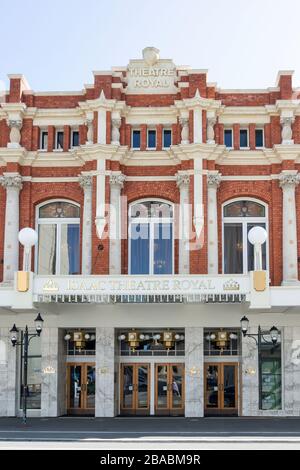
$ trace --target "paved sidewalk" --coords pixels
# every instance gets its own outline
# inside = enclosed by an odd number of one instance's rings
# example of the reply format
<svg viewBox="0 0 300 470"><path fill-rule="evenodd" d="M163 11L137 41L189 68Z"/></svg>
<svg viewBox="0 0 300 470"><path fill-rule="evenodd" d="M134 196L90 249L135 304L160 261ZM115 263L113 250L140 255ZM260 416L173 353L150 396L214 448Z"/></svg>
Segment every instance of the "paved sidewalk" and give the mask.
<svg viewBox="0 0 300 470"><path fill-rule="evenodd" d="M0 441L11 441L15 440L22 441L51 441L60 440L64 441L136 439L171 439L216 438L220 439L235 438L244 439L248 437L254 438L277 439L281 438L286 439L292 438L300 442L300 418L199 418L160 418L156 417L140 418L83 418L62 417L58 418L30 418L24 426L20 418L0 418Z"/></svg>

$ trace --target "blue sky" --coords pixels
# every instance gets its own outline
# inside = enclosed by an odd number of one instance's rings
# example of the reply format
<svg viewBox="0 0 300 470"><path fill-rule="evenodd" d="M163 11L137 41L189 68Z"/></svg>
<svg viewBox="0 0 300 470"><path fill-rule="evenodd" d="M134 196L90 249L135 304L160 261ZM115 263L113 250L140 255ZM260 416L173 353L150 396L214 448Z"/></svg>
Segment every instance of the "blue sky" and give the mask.
<svg viewBox="0 0 300 470"><path fill-rule="evenodd" d="M109 70L111 66L126 65L131 58L140 58L142 49L146 46L154 46L160 49L161 57L172 58L176 64L209 69L208 80L224 88L261 88L274 85L278 69L295 69L294 83L300 86L300 2L296 0L203 0L90 0L86 1L72 0L0 0L0 81L7 83L7 73L23 73L34 91L55 90L81 90L84 84L93 82L92 70Z"/></svg>

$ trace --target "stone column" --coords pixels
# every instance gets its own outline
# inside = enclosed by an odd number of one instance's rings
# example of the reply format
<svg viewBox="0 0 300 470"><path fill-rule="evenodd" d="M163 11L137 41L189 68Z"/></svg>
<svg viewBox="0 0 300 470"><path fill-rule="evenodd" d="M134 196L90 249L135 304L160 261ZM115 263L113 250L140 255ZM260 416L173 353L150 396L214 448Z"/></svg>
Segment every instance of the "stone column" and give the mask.
<svg viewBox="0 0 300 470"><path fill-rule="evenodd" d="M115 395L114 384L115 358L114 343L115 345L115 335L114 328L110 327L98 327L96 330L96 402L95 417L113 417L115 413L114 393Z"/></svg>
<svg viewBox="0 0 300 470"><path fill-rule="evenodd" d="M63 337L63 329L44 327L41 336L41 352L42 358L41 362L42 378L41 403L41 417L55 417L66 413L66 388L65 390L66 378L65 345Z"/></svg>
<svg viewBox="0 0 300 470"><path fill-rule="evenodd" d="M17 393L17 379L16 381L17 373L16 369L17 361L16 363L17 352L19 352L19 348L13 347L10 340L9 328L4 328L0 328L0 416L5 417L12 416L16 416L16 402L18 394Z"/></svg>
<svg viewBox="0 0 300 470"><path fill-rule="evenodd" d="M121 191L125 178L124 174L119 173L117 174L112 174L110 177L110 237L109 241L110 245L109 252L109 270L110 274L121 274L121 199L120 201Z"/></svg>
<svg viewBox="0 0 300 470"><path fill-rule="evenodd" d="M203 327L190 327L185 329L185 417L202 417L204 413L204 402L203 365Z"/></svg>
<svg viewBox="0 0 300 470"><path fill-rule="evenodd" d="M188 173L178 173L176 177L177 183L180 193L180 200L179 223L179 274L189 274L189 259L190 253L189 249L190 227L190 215L189 192L189 186L190 178Z"/></svg>
<svg viewBox="0 0 300 470"><path fill-rule="evenodd" d="M180 125L182 126L181 135L181 144L189 144L189 119L187 118L180 118Z"/></svg>
<svg viewBox="0 0 300 470"><path fill-rule="evenodd" d="M22 120L20 119L15 120L9 119L7 123L10 128L10 141L7 145L8 148L18 148L20 147L21 133L20 133L22 126Z"/></svg>
<svg viewBox="0 0 300 470"><path fill-rule="evenodd" d="M83 222L82 227L82 274L90 275L92 271L92 176L83 174L79 176L79 183L82 188L84 192Z"/></svg>
<svg viewBox="0 0 300 470"><path fill-rule="evenodd" d="M290 326L281 329L281 337L283 342L282 355L282 378L284 415L300 416L300 397L299 393L300 381L300 327Z"/></svg>
<svg viewBox="0 0 300 470"><path fill-rule="evenodd" d="M247 337L242 337L242 348L241 373L240 394L242 397L242 405L241 410L242 416L255 416L259 414L259 378L258 355L258 349L254 339ZM257 334L257 327L250 327L248 333Z"/></svg>
<svg viewBox="0 0 300 470"><path fill-rule="evenodd" d="M283 257L283 279L282 284L289 284L298 283L298 266L297 243L297 220L296 213L295 190L296 185L298 185L300 180L300 174L295 170L284 170L280 175L279 180L283 195L283 213L282 217L283 223L282 229L283 237L282 243L283 251L282 255Z"/></svg>
<svg viewBox="0 0 300 470"><path fill-rule="evenodd" d="M217 190L220 184L221 180L221 174L217 171L211 171L207 173L208 196L208 274L218 274L218 231L217 196Z"/></svg>
<svg viewBox="0 0 300 470"><path fill-rule="evenodd" d="M19 267L19 243L18 239L19 227L19 193L22 187L22 179L20 175L16 173L7 174L7 173L0 177L0 183L6 190L5 226L4 233L4 262L3 277L4 281L12 281L14 278L14 272L18 271Z"/></svg>

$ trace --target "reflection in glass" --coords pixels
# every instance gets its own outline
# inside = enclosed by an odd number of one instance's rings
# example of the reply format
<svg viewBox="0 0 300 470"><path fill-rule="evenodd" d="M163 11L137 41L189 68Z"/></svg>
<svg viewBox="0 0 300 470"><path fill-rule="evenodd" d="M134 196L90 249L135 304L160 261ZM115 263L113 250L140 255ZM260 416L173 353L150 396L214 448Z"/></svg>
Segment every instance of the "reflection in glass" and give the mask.
<svg viewBox="0 0 300 470"><path fill-rule="evenodd" d="M81 408L82 405L81 400L81 393L82 371L82 366L80 365L70 366L70 389L69 393L70 399L70 408Z"/></svg>
<svg viewBox="0 0 300 470"><path fill-rule="evenodd" d="M168 223L160 223L154 225L154 274L172 274L172 224Z"/></svg>
<svg viewBox="0 0 300 470"><path fill-rule="evenodd" d="M157 367L157 408L167 408L168 406L168 370L167 365L162 365Z"/></svg>
<svg viewBox="0 0 300 470"><path fill-rule="evenodd" d="M223 368L223 379L224 383L223 385L224 391L223 389L224 397L224 408L234 408L236 407L235 398L235 366L233 365L224 365Z"/></svg>
<svg viewBox="0 0 300 470"><path fill-rule="evenodd" d="M133 406L133 366L124 366L123 369L123 400L122 400L124 409L125 408L132 408Z"/></svg>
<svg viewBox="0 0 300 470"><path fill-rule="evenodd" d="M137 407L140 408L148 408L148 366L137 366L138 370L137 369L138 378L137 376L138 384L137 390L138 392L138 400Z"/></svg>
<svg viewBox="0 0 300 470"><path fill-rule="evenodd" d="M254 245L251 244L248 239L248 271L253 271L254 269ZM266 268L266 243L265 243L261 246L262 254L262 269L265 270ZM249 232L254 226L259 226L265 228L266 228L266 224L264 223L248 223L247 226L247 236Z"/></svg>
<svg viewBox="0 0 300 470"><path fill-rule="evenodd" d="M62 224L61 227L61 236L60 259L60 274L80 274L80 253L79 228L79 224Z"/></svg>
<svg viewBox="0 0 300 470"><path fill-rule="evenodd" d="M217 365L209 365L206 369L206 407L209 408L218 408L219 406L219 366Z"/></svg>
<svg viewBox="0 0 300 470"><path fill-rule="evenodd" d="M86 404L87 408L95 408L95 366L93 365L88 365L87 368L87 378L86 376L87 384L86 383L87 390L87 395Z"/></svg>
<svg viewBox="0 0 300 470"><path fill-rule="evenodd" d="M243 273L243 242L242 223L224 223L224 270L225 274Z"/></svg>
<svg viewBox="0 0 300 470"><path fill-rule="evenodd" d="M38 241L38 274L44 275L55 274L56 268L56 225L48 224L43 224L39 226L38 234L39 232Z"/></svg>
<svg viewBox="0 0 300 470"><path fill-rule="evenodd" d="M183 403L182 402L183 398L182 393L182 380L183 382L182 366L173 365L172 368L172 400L173 408L181 408Z"/></svg>

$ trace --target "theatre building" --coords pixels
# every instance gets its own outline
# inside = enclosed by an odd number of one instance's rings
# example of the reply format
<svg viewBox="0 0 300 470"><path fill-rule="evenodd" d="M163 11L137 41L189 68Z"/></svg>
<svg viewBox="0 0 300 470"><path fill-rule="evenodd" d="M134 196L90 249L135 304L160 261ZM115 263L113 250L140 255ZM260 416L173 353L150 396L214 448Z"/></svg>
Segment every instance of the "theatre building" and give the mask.
<svg viewBox="0 0 300 470"><path fill-rule="evenodd" d="M106 417L121 416L300 416L300 295L299 272L300 249L300 91L292 83L292 71L280 71L274 87L252 90L223 89L207 80L207 71L174 64L173 60L161 58L156 48L146 47L139 59L130 60L128 65L93 73L93 82L79 91L35 92L22 75L9 75L9 85L0 100L0 416L20 416L25 394L29 416L51 417L65 415ZM24 336L26 326L35 333L34 319L39 312L44 320L41 334L31 339L28 352L27 387L24 381ZM36 230L38 240L34 244L33 231L18 232L27 227Z"/></svg>

